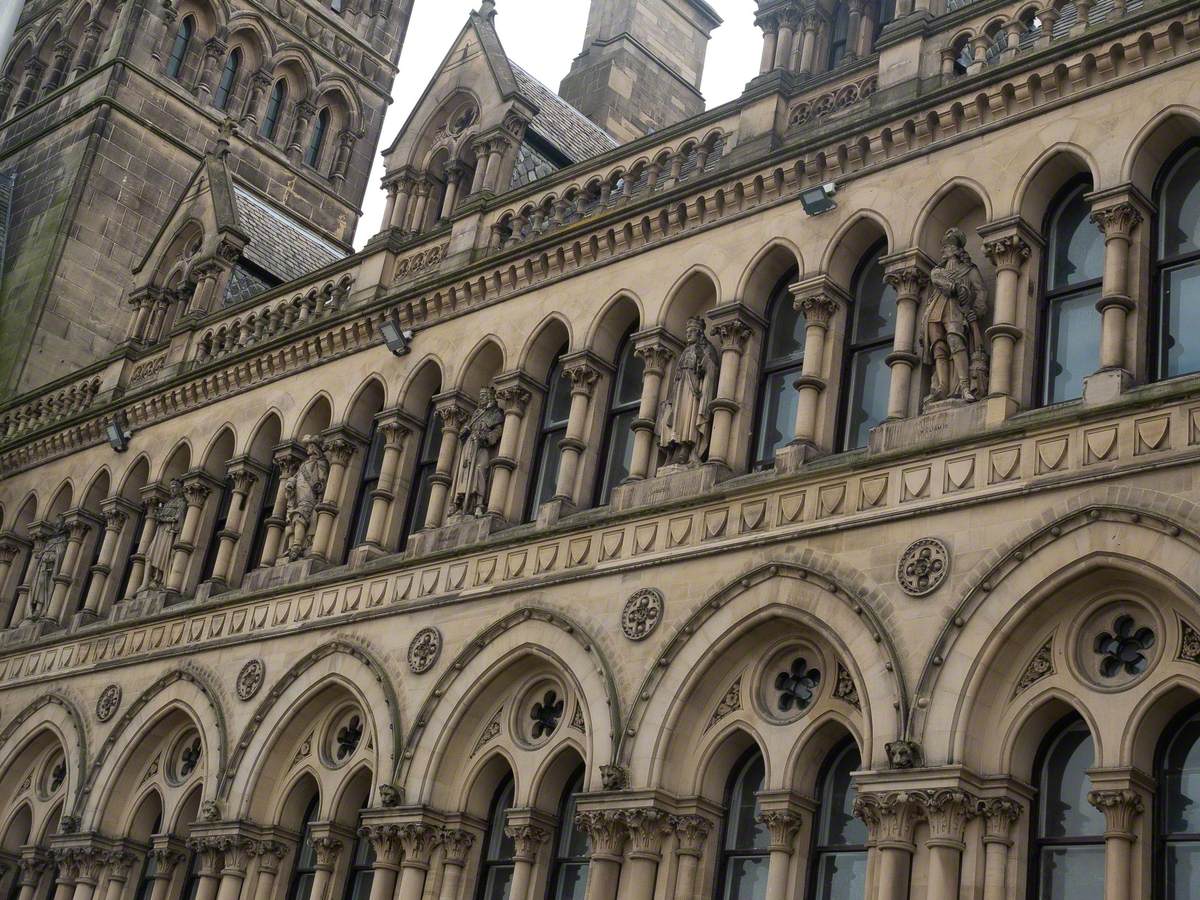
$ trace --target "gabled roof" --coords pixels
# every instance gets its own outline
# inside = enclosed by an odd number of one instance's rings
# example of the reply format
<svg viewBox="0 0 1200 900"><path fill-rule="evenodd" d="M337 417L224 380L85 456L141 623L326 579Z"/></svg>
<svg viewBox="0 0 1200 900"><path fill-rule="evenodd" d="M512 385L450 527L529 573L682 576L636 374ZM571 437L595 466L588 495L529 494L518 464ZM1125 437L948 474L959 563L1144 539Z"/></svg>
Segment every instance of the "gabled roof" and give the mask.
<svg viewBox="0 0 1200 900"><path fill-rule="evenodd" d="M346 254L336 246L295 220L278 211L240 186L234 187L236 209L241 228L251 238L243 253L243 257L284 282L294 280L343 258Z"/></svg>
<svg viewBox="0 0 1200 900"><path fill-rule="evenodd" d="M618 142L603 129L517 64L508 60L520 91L536 104L538 111L530 126L535 133L574 163L599 155L618 146Z"/></svg>

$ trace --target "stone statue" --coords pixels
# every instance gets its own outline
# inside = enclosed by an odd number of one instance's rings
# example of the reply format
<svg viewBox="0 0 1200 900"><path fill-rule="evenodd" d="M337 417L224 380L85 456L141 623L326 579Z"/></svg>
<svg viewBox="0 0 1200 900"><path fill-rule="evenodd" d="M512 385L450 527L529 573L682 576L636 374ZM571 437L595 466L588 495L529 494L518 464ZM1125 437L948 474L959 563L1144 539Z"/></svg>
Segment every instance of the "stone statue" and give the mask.
<svg viewBox="0 0 1200 900"><path fill-rule="evenodd" d="M48 535L38 556L32 577L29 599L29 618L38 619L47 613L54 586L54 577L57 573L65 548L68 532L62 517L60 515L57 525Z"/></svg>
<svg viewBox="0 0 1200 900"><path fill-rule="evenodd" d="M182 492L182 485L179 479L172 479L169 484L167 500L158 502L155 519L157 524L146 558L146 572L149 586L153 588L161 588L165 585L174 546L181 532L186 514L187 504Z"/></svg>
<svg viewBox="0 0 1200 900"><path fill-rule="evenodd" d="M479 403L458 435L462 444L453 491L452 514L482 517L486 511L490 483L491 461L495 458L503 427L504 415L498 404L495 389L485 385L480 391Z"/></svg>
<svg viewBox="0 0 1200 900"><path fill-rule="evenodd" d="M988 299L980 271L965 249L966 237L960 229L951 226L942 239L942 260L931 272L918 330L918 344L922 362L933 367L930 394L924 399L926 404L952 399L972 402L986 392L988 360L983 340L982 321L988 312Z"/></svg>
<svg viewBox="0 0 1200 900"><path fill-rule="evenodd" d="M291 539L287 553L293 561L298 559L312 542L308 532L316 505L322 500L330 468L329 463L317 438L307 434L302 440L306 450L307 458L285 482L286 518L291 530Z"/></svg>
<svg viewBox="0 0 1200 900"><path fill-rule="evenodd" d="M705 334L705 319L698 317L688 319L686 330L686 344L674 366L666 399L660 407L656 427L656 437L667 464L693 466L702 462L707 453L711 419L710 403L715 399L720 362L716 350Z"/></svg>

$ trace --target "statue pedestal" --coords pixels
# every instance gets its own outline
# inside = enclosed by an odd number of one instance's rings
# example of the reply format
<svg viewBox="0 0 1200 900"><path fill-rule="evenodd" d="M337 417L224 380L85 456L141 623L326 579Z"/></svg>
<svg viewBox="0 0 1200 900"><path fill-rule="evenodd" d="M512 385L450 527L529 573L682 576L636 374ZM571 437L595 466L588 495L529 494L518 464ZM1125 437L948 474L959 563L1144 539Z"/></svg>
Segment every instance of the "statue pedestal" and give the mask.
<svg viewBox="0 0 1200 900"><path fill-rule="evenodd" d="M557 524L560 520L577 512L577 508L573 502L566 498L556 497L542 504L537 510L536 521L538 528L542 529L552 527Z"/></svg>
<svg viewBox="0 0 1200 900"><path fill-rule="evenodd" d="M497 516L486 515L479 517L460 515L451 518L446 524L438 528L418 531L409 537L404 553L405 557L413 557L474 544L482 541L492 534L509 527L509 523Z"/></svg>
<svg viewBox="0 0 1200 900"><path fill-rule="evenodd" d="M623 483L611 491L610 510L621 511L653 505L665 504L694 497L713 488L716 484L728 477L730 473L725 465L714 463L707 463L690 467L676 466L662 466L651 478Z"/></svg>
<svg viewBox="0 0 1200 900"><path fill-rule="evenodd" d="M970 402L958 399L952 399L927 404L922 414L911 418L886 421L870 431L868 447L870 454L885 453L917 447L961 440L979 435L985 430L987 418L987 404L982 401Z"/></svg>
<svg viewBox="0 0 1200 900"><path fill-rule="evenodd" d="M358 568L373 560L386 555L391 555L394 551L387 550L381 547L369 544L361 544L351 550L348 557L347 564L352 568Z"/></svg>
<svg viewBox="0 0 1200 900"><path fill-rule="evenodd" d="M132 597L118 602L114 604L109 614L109 622L117 622L139 618L154 614L162 610L167 603L168 595L164 589L153 589L149 588L138 592Z"/></svg>
<svg viewBox="0 0 1200 900"><path fill-rule="evenodd" d="M776 450L774 471L779 474L788 474L798 472L805 463L825 455L815 444L807 441L794 441Z"/></svg>
<svg viewBox="0 0 1200 900"><path fill-rule="evenodd" d="M1084 378L1083 395L1083 402L1085 406L1090 406L1106 404L1114 402L1132 387L1133 381L1132 374L1121 368L1102 369Z"/></svg>
<svg viewBox="0 0 1200 900"><path fill-rule="evenodd" d="M59 624L53 620L44 618L39 620L28 621L13 627L0 634L0 646L10 646L34 641L50 633L60 629Z"/></svg>
<svg viewBox="0 0 1200 900"><path fill-rule="evenodd" d="M286 562L272 567L260 568L246 574L242 580L241 590L247 592L296 583L319 571L331 567L327 561L310 558L303 558L299 560Z"/></svg>

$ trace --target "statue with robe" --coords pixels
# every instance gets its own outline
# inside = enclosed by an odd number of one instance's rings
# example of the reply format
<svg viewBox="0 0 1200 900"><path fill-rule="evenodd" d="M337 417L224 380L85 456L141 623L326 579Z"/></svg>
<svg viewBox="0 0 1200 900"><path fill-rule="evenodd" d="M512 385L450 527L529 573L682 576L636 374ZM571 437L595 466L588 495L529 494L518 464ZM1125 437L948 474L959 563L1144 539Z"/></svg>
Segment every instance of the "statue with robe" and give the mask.
<svg viewBox="0 0 1200 900"><path fill-rule="evenodd" d="M486 513L491 477L491 463L497 454L504 421L504 414L498 404L495 389L485 385L480 391L479 403L460 432L461 449L452 494L451 514L481 517Z"/></svg>
<svg viewBox="0 0 1200 900"><path fill-rule="evenodd" d="M329 473L330 466L318 439L310 434L303 438L307 458L284 483L286 502L286 519L291 531L288 554L293 561L299 559L311 542L310 528L316 505L322 501Z"/></svg>
<svg viewBox="0 0 1200 900"><path fill-rule="evenodd" d="M987 392L988 359L983 337L983 320L988 312L988 298L980 271L965 248L966 236L960 229L953 227L946 231L942 241L942 259L931 272L918 327L918 348L922 362L933 368L930 393L925 397L925 404L951 399L972 402Z"/></svg>
<svg viewBox="0 0 1200 900"><path fill-rule="evenodd" d="M182 491L182 485L179 479L173 479L169 482L167 499L159 502L156 510L155 517L157 523L153 538L147 552L145 566L147 582L152 588L161 588L165 585L175 544L180 535L186 514L187 504Z"/></svg>
<svg viewBox="0 0 1200 900"><path fill-rule="evenodd" d="M32 619L40 618L47 613L54 588L54 578L57 573L67 542L68 532L60 515L58 525L49 533L37 558L31 581L28 611L28 617Z"/></svg>
<svg viewBox="0 0 1200 900"><path fill-rule="evenodd" d="M655 430L658 445L667 465L693 466L702 463L707 454L712 414L710 406L716 395L720 363L716 350L705 334L705 319L694 316L687 321L685 346L674 365L666 399L660 406Z"/></svg>

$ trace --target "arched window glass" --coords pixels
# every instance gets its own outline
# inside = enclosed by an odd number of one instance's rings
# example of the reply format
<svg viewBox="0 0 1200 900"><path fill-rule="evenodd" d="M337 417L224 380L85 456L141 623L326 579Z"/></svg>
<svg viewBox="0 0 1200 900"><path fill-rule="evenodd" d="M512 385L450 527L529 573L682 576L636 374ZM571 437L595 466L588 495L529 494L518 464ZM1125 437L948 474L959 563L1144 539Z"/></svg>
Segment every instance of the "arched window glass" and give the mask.
<svg viewBox="0 0 1200 900"><path fill-rule="evenodd" d="M329 127L330 119L329 109L326 107L321 109L317 116L308 148L305 155L305 163L314 168L318 167L320 161L326 134Z"/></svg>
<svg viewBox="0 0 1200 900"><path fill-rule="evenodd" d="M559 827L555 845L555 853L551 871L549 900L584 900L588 871L588 845L587 836L575 823L576 799L583 787L584 771L581 766L570 780L561 800L559 811Z"/></svg>
<svg viewBox="0 0 1200 900"><path fill-rule="evenodd" d="M152 853L147 853L143 859L140 873L132 900L148 900L151 896L156 876L156 863ZM161 813L156 818L151 831L151 835L157 834L161 826Z"/></svg>
<svg viewBox="0 0 1200 900"><path fill-rule="evenodd" d="M166 71L168 76L174 78L180 77L195 27L195 18L189 15L184 17L177 30L168 62Z"/></svg>
<svg viewBox="0 0 1200 900"><path fill-rule="evenodd" d="M130 594L130 579L132 575L132 568L130 555L137 551L137 547L144 527L146 515L145 504L139 505L130 525L131 544L128 553L120 554L113 562L115 576L119 572L119 588L113 598L118 602Z"/></svg>
<svg viewBox="0 0 1200 900"><path fill-rule="evenodd" d="M100 528L92 542L91 555L86 567L83 571L83 585L76 602L76 612L83 609L95 575L93 568L99 563L103 542L104 529Z"/></svg>
<svg viewBox="0 0 1200 900"><path fill-rule="evenodd" d="M765 826L757 821L759 811L757 794L762 788L765 772L762 754L756 749L746 755L734 769L726 793L726 814L723 826L721 869L718 883L721 887L720 900L765 900L769 854L769 834Z"/></svg>
<svg viewBox="0 0 1200 900"><path fill-rule="evenodd" d="M1159 297L1159 377L1165 378L1200 371L1200 146L1194 146L1185 151L1169 170L1158 195L1159 225L1156 275Z"/></svg>
<svg viewBox="0 0 1200 900"><path fill-rule="evenodd" d="M302 838L297 853L296 860L286 900L309 900L316 871L316 857L313 845L312 822L316 815L318 799L315 795L304 812L302 823Z"/></svg>
<svg viewBox="0 0 1200 900"><path fill-rule="evenodd" d="M618 363L612 386L605 431L603 465L596 505L607 505L612 490L628 476L632 460L633 442L632 424L637 417L640 401L644 367L642 359L635 355L631 329L624 337L618 352Z"/></svg>
<svg viewBox="0 0 1200 900"><path fill-rule="evenodd" d="M367 453L355 498L351 522L352 526L349 537L348 549L359 546L366 537L372 504L372 494L378 486L384 447L384 435L374 422L371 428Z"/></svg>
<svg viewBox="0 0 1200 900"><path fill-rule="evenodd" d="M830 35L828 62L828 68L833 69L846 58L849 26L849 11L846 3L841 2L835 7Z"/></svg>
<svg viewBox="0 0 1200 900"><path fill-rule="evenodd" d="M273 85L261 128L261 134L270 139L274 139L278 130L279 123L287 93L287 87L285 79L279 79Z"/></svg>
<svg viewBox="0 0 1200 900"><path fill-rule="evenodd" d="M507 776L498 789L493 799L485 841L480 879L479 900L507 900L514 869L515 846L513 839L504 834L508 810L512 807L514 796L514 783L511 776Z"/></svg>
<svg viewBox="0 0 1200 900"><path fill-rule="evenodd" d="M221 78L214 96L214 106L219 109L226 109L238 75L242 59L242 48L234 48L228 55L223 68Z"/></svg>
<svg viewBox="0 0 1200 900"><path fill-rule="evenodd" d="M343 900L369 900L373 876L373 868L375 861L375 855L371 841L366 837L361 835L355 840L354 851L350 864Z"/></svg>
<svg viewBox="0 0 1200 900"><path fill-rule="evenodd" d="M1163 867L1164 900L1190 900L1200 895L1200 714L1192 711L1182 725L1165 730L1167 743L1161 756L1157 778L1159 789L1158 808L1160 817L1158 830L1161 846L1155 856Z"/></svg>
<svg viewBox="0 0 1200 900"><path fill-rule="evenodd" d="M1043 747L1036 772L1038 795L1036 828L1033 859L1036 870L1033 882L1037 887L1036 897L1040 900L1089 900L1104 895L1104 815L1086 800L1092 785L1086 771L1095 764L1094 744L1090 732L1081 718L1073 716L1051 735Z"/></svg>
<svg viewBox="0 0 1200 900"><path fill-rule="evenodd" d="M815 873L813 900L860 900L865 894L867 860L867 832L865 823L853 814L854 791L851 776L862 765L858 746L851 741L833 752L827 762L819 788L820 810L814 855Z"/></svg>
<svg viewBox="0 0 1200 900"><path fill-rule="evenodd" d="M435 475L441 434L441 421L431 400L429 407L424 428L420 436L418 456L412 482L408 494L408 508L406 513L399 546L403 549L409 534L423 527L428 509L428 502L432 484L431 476Z"/></svg>
<svg viewBox="0 0 1200 900"><path fill-rule="evenodd" d="M1046 293L1043 318L1042 404L1051 404L1082 397L1083 378L1097 370L1099 364L1100 318L1095 305L1100 296L1104 249L1102 232L1089 220L1091 208L1084 198L1089 189L1087 183L1070 188L1055 207L1048 224L1049 242Z"/></svg>
<svg viewBox="0 0 1200 900"><path fill-rule="evenodd" d="M204 581L210 579L214 570L219 544L219 535L226 527L231 505L232 493L228 478L221 480L216 500L217 512L215 520L209 535L204 557L200 580Z"/></svg>
<svg viewBox="0 0 1200 900"><path fill-rule="evenodd" d="M345 4L344 0L329 0L329 5L331 10L339 14L343 12L345 8Z"/></svg>
<svg viewBox="0 0 1200 900"><path fill-rule="evenodd" d="M892 350L896 315L896 299L894 289L884 281L881 260L887 245L881 241L867 254L853 280L853 305L849 312L850 320L843 382L843 424L841 449L848 450L866 446L870 429L886 419L891 370L886 361Z"/></svg>
<svg viewBox="0 0 1200 900"><path fill-rule="evenodd" d="M253 533L250 552L247 558L249 566L266 564L270 566L275 560L262 560L261 556L264 548L267 532L271 524L267 521L272 515L277 492L281 490L278 464L272 460L266 479L257 516L253 523Z"/></svg>
<svg viewBox="0 0 1200 900"><path fill-rule="evenodd" d="M555 496L562 440L565 436L571 403L571 386L563 371L562 354L566 349L565 345L550 369L548 380L549 391L543 406L537 452L527 518L535 517L539 506Z"/></svg>
<svg viewBox="0 0 1200 900"><path fill-rule="evenodd" d="M801 373L805 338L805 319L796 309L787 285L795 276L794 272L782 280L776 288L768 310L769 325L765 341L758 408L758 424L756 430L754 464L757 469L773 467L775 451L791 440L794 434L798 393L793 384Z"/></svg>

